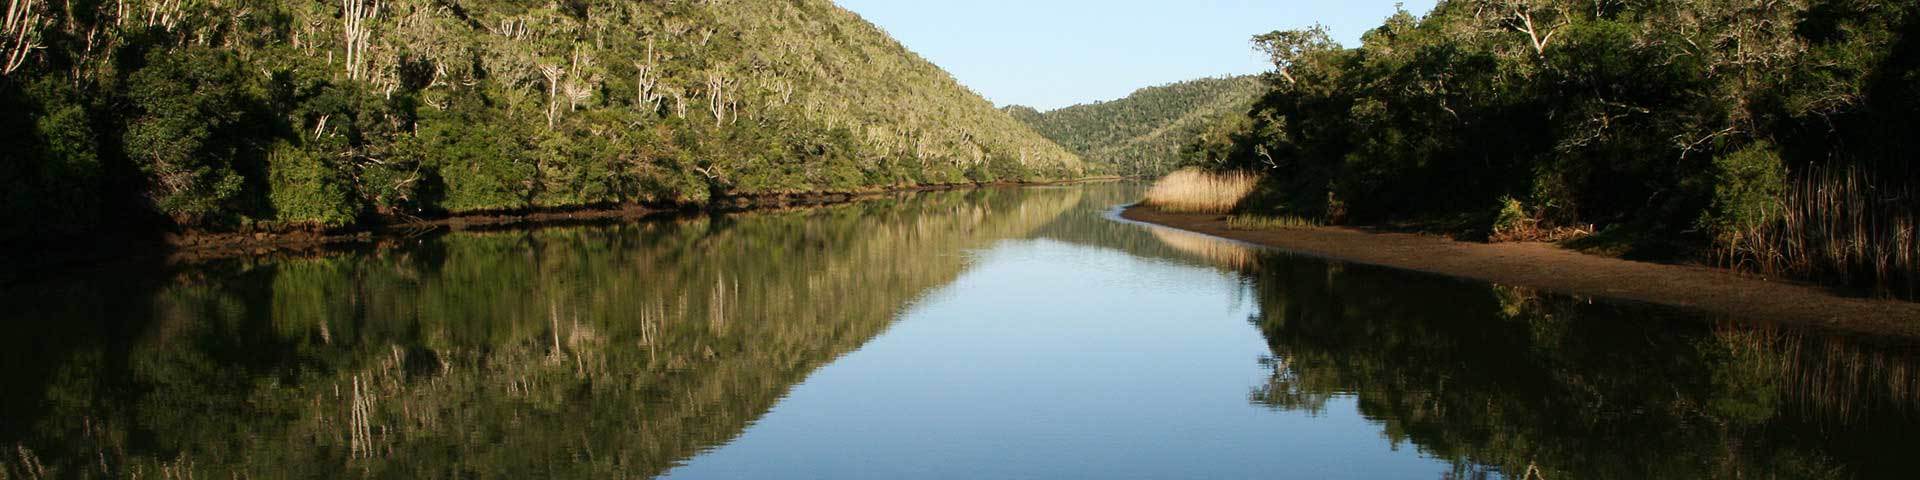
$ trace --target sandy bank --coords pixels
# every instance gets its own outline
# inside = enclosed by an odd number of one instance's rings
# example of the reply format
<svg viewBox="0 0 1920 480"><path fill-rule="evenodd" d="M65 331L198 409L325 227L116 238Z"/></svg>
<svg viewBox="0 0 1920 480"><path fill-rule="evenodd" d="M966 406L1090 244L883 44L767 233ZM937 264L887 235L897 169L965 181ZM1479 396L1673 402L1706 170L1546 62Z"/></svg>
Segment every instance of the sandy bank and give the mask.
<svg viewBox="0 0 1920 480"><path fill-rule="evenodd" d="M1734 319L1818 326L1867 334L1920 338L1920 303L1844 296L1822 287L1752 277L1706 267L1647 263L1582 254L1541 243L1510 243L1492 244L1456 241L1438 236L1401 233L1386 233L1342 227L1248 231L1229 229L1223 215L1167 213L1136 205L1122 212L1124 218L1351 262L1384 266L1601 298L1661 304L1726 315Z"/></svg>

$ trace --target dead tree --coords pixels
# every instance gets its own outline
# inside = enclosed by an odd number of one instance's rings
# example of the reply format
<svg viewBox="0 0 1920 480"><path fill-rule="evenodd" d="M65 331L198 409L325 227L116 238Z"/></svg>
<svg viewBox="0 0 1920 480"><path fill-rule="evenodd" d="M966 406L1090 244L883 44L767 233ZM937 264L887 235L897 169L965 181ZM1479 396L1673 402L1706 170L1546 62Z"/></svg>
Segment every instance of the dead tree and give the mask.
<svg viewBox="0 0 1920 480"><path fill-rule="evenodd" d="M729 111L731 101L727 97L727 88L735 84L736 80L728 79L722 71L717 69L707 71L707 90L710 110L715 118L715 127L721 126L724 122Z"/></svg>
<svg viewBox="0 0 1920 480"><path fill-rule="evenodd" d="M368 21L378 15L383 5L377 0L343 0L343 14L342 21L346 47L346 57L345 68L349 80L357 80L363 77L365 58L371 36Z"/></svg>
<svg viewBox="0 0 1920 480"><path fill-rule="evenodd" d="M542 65L539 70L549 83L549 95L547 111L547 120L549 129L553 128L557 122L558 114L557 103L560 86L560 81L567 73L565 69L551 65Z"/></svg>
<svg viewBox="0 0 1920 480"><path fill-rule="evenodd" d="M1544 57L1544 53L1559 30L1571 23L1570 12L1562 6L1549 0L1476 0L1477 16L1490 19L1501 26L1528 35L1529 45L1537 56Z"/></svg>
<svg viewBox="0 0 1920 480"><path fill-rule="evenodd" d="M576 50L573 61L567 74L570 79L563 88L569 103L569 111L576 111L580 104L590 99L595 85L601 81L601 77L593 72L593 58L584 51Z"/></svg>
<svg viewBox="0 0 1920 480"><path fill-rule="evenodd" d="M8 6L4 20L4 24L0 24L0 35L4 35L4 39L0 41L0 48L4 48L4 65L0 65L0 75L10 74L23 66L32 51L44 47L39 42L39 32L42 22L41 13L35 7L33 0L8 0Z"/></svg>
<svg viewBox="0 0 1920 480"><path fill-rule="evenodd" d="M655 51L653 39L648 38L648 49L645 62L635 62L636 74L636 105L643 104L649 104L653 110L658 110L664 97L658 90L659 75L658 58Z"/></svg>
<svg viewBox="0 0 1920 480"><path fill-rule="evenodd" d="M519 40L524 38L528 31L527 23L525 18L511 18L507 19L501 19L498 25L490 25L486 27L493 33L512 40Z"/></svg>
<svg viewBox="0 0 1920 480"><path fill-rule="evenodd" d="M576 82L569 82L565 85L564 92L569 102L569 111L577 111L580 104L591 98L591 88Z"/></svg>
<svg viewBox="0 0 1920 480"><path fill-rule="evenodd" d="M180 12L182 0L159 0L149 4L146 25L150 27L159 27L170 31L174 29L183 16Z"/></svg>

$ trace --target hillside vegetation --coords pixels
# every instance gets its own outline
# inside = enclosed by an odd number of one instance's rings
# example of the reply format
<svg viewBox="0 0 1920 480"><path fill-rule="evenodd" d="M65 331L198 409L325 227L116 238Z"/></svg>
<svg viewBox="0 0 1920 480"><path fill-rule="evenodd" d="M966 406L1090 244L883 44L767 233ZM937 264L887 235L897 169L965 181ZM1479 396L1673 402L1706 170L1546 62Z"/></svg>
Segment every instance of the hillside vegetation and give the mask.
<svg viewBox="0 0 1920 480"><path fill-rule="evenodd" d="M611 1L510 2L495 0L237 0L216 2L9 0L0 53L0 158L0 241L89 233L108 223L232 230L349 225L378 216L408 216L639 203L698 204L719 196L866 190L917 185L1072 177L1083 169L1077 157L1027 128L857 16L824 0Z"/></svg>
<svg viewBox="0 0 1920 480"><path fill-rule="evenodd" d="M1694 258L1775 275L1791 275L1912 296L1920 286L1920 242L1915 241L1920 171L1913 160L1920 120L1920 5L1913 1L1801 0L1771 2L1446 0L1423 18L1400 11L1351 48L1334 43L1322 28L1272 32L1253 39L1274 63L1267 91L1248 116L1220 123L1222 135L1192 139L1191 150L1214 165L1267 172L1266 187L1245 208L1355 222L1399 221L1460 222L1509 238L1594 224L1603 230L1581 243L1636 255Z"/></svg>
<svg viewBox="0 0 1920 480"><path fill-rule="evenodd" d="M1201 79L1142 89L1123 99L1068 107L1043 113L1026 106L1010 106L1007 111L1039 132L1093 163L1126 175L1150 175L1168 172L1183 161L1182 147L1189 139L1201 135L1223 117L1242 117L1263 89L1257 75Z"/></svg>

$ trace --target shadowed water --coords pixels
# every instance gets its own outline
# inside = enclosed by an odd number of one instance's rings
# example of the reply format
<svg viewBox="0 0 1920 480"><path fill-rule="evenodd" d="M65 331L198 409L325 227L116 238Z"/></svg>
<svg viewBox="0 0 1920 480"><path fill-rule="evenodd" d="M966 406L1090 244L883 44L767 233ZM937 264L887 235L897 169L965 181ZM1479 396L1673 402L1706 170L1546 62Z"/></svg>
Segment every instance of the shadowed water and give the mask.
<svg viewBox="0 0 1920 480"><path fill-rule="evenodd" d="M243 258L187 266L102 268L1 291L0 474L6 478L235 476L821 478L1430 478L1903 477L1920 418L1920 373L1910 344L1838 337L1289 255L1207 237L1113 220L1110 208L1138 197L1137 185L1105 185L912 194L835 207L626 224L434 235L311 255Z"/></svg>

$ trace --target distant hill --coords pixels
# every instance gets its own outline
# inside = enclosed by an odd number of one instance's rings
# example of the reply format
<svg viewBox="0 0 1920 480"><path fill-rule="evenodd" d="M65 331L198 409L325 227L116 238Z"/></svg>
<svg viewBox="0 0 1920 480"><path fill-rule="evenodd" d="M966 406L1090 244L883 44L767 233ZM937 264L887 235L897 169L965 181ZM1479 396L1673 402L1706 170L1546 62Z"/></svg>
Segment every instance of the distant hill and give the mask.
<svg viewBox="0 0 1920 480"><path fill-rule="evenodd" d="M1141 89L1123 99L1072 106L1047 112L1017 105L1002 109L1014 118L1027 123L1040 133L1080 155L1088 161L1125 174L1148 175L1165 172L1176 164L1180 148L1213 122L1229 115L1243 115L1265 88L1257 75L1201 79Z"/></svg>
<svg viewBox="0 0 1920 480"><path fill-rule="evenodd" d="M828 0L652 1L351 0L331 2L265 0L234 2L161 2L134 8L109 3L28 4L25 32L0 46L8 61L0 75L0 241L27 235L74 235L145 217L163 225L212 230L349 225L382 215L428 215L651 202L698 204L719 196L879 189L914 185L1065 178L1083 174L1080 159L1011 118L873 25Z"/></svg>

